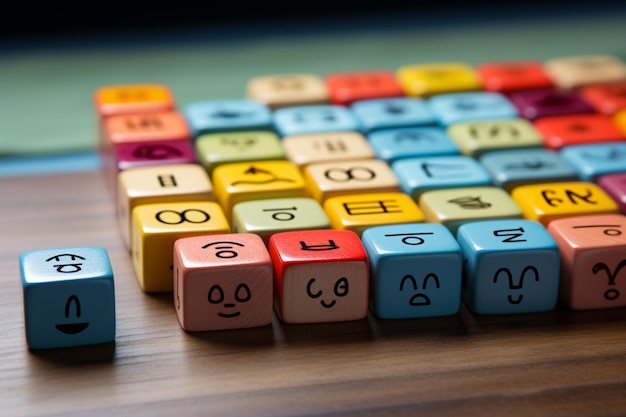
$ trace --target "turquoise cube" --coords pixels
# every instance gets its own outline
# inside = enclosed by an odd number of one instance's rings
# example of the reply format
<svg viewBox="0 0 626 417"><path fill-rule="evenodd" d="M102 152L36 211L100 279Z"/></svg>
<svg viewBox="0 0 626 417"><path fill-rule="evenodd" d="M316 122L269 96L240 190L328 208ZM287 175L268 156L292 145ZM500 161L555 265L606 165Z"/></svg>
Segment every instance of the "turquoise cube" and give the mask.
<svg viewBox="0 0 626 417"><path fill-rule="evenodd" d="M368 132L381 129L390 128L418 126L433 124L437 124L437 119L425 100L418 98L401 97L397 98L375 99L358 101L352 104L352 110L362 126L364 132Z"/></svg>
<svg viewBox="0 0 626 417"><path fill-rule="evenodd" d="M389 164L397 160L415 157L421 157L455 155L460 153L459 148L447 134L443 128L437 127L407 127L401 128L385 129L372 132L367 135L367 138L378 159L382 159Z"/></svg>
<svg viewBox="0 0 626 417"><path fill-rule="evenodd" d="M461 225L457 231L457 239L463 252L464 264L463 300L471 311L478 314L512 314L550 311L556 307L559 284L560 258L557 244L545 228L538 222L520 219L483 221Z"/></svg>
<svg viewBox="0 0 626 417"><path fill-rule="evenodd" d="M22 253L19 260L22 281L26 339L30 349L44 349L99 344L113 341L115 337L115 302L113 273L108 255L105 249L98 247L71 247L38 250Z"/></svg>
<svg viewBox="0 0 626 417"><path fill-rule="evenodd" d="M456 314L459 310L461 297L462 257L459 245L446 227L438 224L415 223L411 224L381 226L366 229L361 238L370 260L370 307L374 315L382 319L398 319L443 316Z"/></svg>
<svg viewBox="0 0 626 417"><path fill-rule="evenodd" d="M505 96L499 93L487 92L468 92L464 93L454 93L438 95L429 99L429 103L433 111L441 124L447 126L456 123L470 121L514 118L518 117L518 110Z"/></svg>
<svg viewBox="0 0 626 417"><path fill-rule="evenodd" d="M311 105L309 106L301 106L282 108L274 111L273 120L275 129L282 137L287 136L300 134L333 132L346 131L361 131L361 126L351 110L343 106L337 105Z"/></svg>
<svg viewBox="0 0 626 417"><path fill-rule="evenodd" d="M451 156L445 156L421 158L410 158L397 161L392 164L392 170L396 176L403 191L417 200L421 194L427 191L438 189L492 185L491 177L484 167L474 159L468 156L455 155Z"/></svg>
<svg viewBox="0 0 626 417"><path fill-rule="evenodd" d="M479 160L492 177L494 184L509 191L518 186L522 185L552 182L579 181L578 173L558 153L547 149L517 149L490 152L482 156Z"/></svg>
<svg viewBox="0 0 626 417"><path fill-rule="evenodd" d="M231 99L229 100L213 100L198 102L194 102L187 105L184 112L189 126L195 137L205 133L232 131L272 130L272 116L271 111L267 105L250 99Z"/></svg>
<svg viewBox="0 0 626 417"><path fill-rule="evenodd" d="M561 156L575 169L580 177L583 181L594 182L599 176L603 175L626 172L626 143L597 143L595 144L590 144L569 146L564 148L560 151Z"/></svg>

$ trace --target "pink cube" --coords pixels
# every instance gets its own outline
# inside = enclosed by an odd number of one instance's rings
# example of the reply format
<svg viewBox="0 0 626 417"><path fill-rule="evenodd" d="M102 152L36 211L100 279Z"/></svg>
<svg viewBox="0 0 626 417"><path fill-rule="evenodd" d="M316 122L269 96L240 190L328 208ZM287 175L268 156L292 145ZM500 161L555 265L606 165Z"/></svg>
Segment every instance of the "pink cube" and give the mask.
<svg viewBox="0 0 626 417"><path fill-rule="evenodd" d="M362 319L368 314L369 267L365 249L356 233L346 230L308 230L304 231L275 233L269 240L269 251L274 264L275 305L281 320L288 323L312 323L346 321Z"/></svg>
<svg viewBox="0 0 626 417"><path fill-rule="evenodd" d="M548 229L558 244L561 257L560 299L571 308L579 310L590 309L600 309L626 306L626 216L618 214L606 214L564 218L549 222Z"/></svg>
<svg viewBox="0 0 626 417"><path fill-rule="evenodd" d="M273 268L271 259L263 241L257 234L224 234L183 238L176 241L174 245L174 303L181 327L188 331L205 331L254 327L268 325L272 318L272 298L273 294L272 281Z"/></svg>

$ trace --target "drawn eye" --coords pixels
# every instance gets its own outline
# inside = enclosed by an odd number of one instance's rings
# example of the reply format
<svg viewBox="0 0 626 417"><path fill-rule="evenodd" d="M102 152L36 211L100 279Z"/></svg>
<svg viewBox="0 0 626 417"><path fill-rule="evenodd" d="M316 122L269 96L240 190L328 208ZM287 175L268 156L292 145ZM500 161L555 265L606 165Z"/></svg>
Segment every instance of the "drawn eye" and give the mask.
<svg viewBox="0 0 626 417"><path fill-rule="evenodd" d="M347 278L343 277L342 276L335 284L334 288L334 292L338 297L342 297L347 295L349 290L349 286Z"/></svg>
<svg viewBox="0 0 626 417"><path fill-rule="evenodd" d="M427 284L431 279L434 280L436 287L436 288L440 288L440 283L438 278L436 274L432 273L429 273L425 278L423 284L423 289L426 289L427 285Z"/></svg>
<svg viewBox="0 0 626 417"><path fill-rule="evenodd" d="M251 292L248 286L247 285L242 283L243 284L239 284L235 292L235 300L239 302L246 302L250 300L251 298Z"/></svg>
<svg viewBox="0 0 626 417"><path fill-rule="evenodd" d="M318 292L314 293L312 292L311 288L314 282L315 282L315 278L311 278L308 282L306 287L307 295L312 298L317 298L321 296L322 295L322 291L320 289Z"/></svg>
<svg viewBox="0 0 626 417"><path fill-rule="evenodd" d="M410 281L413 287L413 291L417 291L418 287L417 283L415 279L412 275L408 274L403 277L400 284L400 291L403 291L405 283L405 282Z"/></svg>
<svg viewBox="0 0 626 417"><path fill-rule="evenodd" d="M213 304L219 304L223 302L224 300L224 293L222 289L219 285L213 285L210 289L208 293L208 301Z"/></svg>

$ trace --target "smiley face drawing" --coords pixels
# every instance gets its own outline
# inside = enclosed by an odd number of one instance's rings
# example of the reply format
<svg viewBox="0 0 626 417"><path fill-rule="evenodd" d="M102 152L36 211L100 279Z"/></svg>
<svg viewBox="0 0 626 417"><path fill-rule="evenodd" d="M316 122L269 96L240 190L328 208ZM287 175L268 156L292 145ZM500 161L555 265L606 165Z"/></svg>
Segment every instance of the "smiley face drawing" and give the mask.
<svg viewBox="0 0 626 417"><path fill-rule="evenodd" d="M73 334L77 334L85 330L89 326L89 322L72 322L68 323L55 324L55 328L62 333L71 335ZM66 301L65 310L65 318L69 319L71 314L72 306L74 307L74 314L77 319L81 316L81 305L79 299L76 295L70 295Z"/></svg>
<svg viewBox="0 0 626 417"><path fill-rule="evenodd" d="M217 315L222 318L227 318L227 319L239 317L241 314L241 310L235 310L239 303L246 303L250 301L252 297L250 287L244 283L240 283L236 288L233 295L233 298L237 303L230 302L223 302L226 300L225 293L222 287L216 284L211 287L208 292L208 303L215 305L221 305L225 310L218 310Z"/></svg>
<svg viewBox="0 0 626 417"><path fill-rule="evenodd" d="M340 298L348 295L349 289L349 283L347 277L340 277L335 283L333 287L333 293L335 296ZM311 278L308 282L306 288L307 295L313 299L321 298L323 294L323 290L319 289L314 289L314 285L316 280L315 278ZM334 298L327 302L325 297L320 299L320 303L323 308L329 309L335 306L337 299Z"/></svg>
<svg viewBox="0 0 626 417"><path fill-rule="evenodd" d="M410 274L405 274L401 280L399 289L402 293L406 289L416 292L409 298L409 305L413 307L426 306L431 305L431 298L424 292L418 292L419 288L417 280ZM422 290L426 291L429 284L434 285L438 290L440 287L439 277L433 273L429 273L424 278L422 285Z"/></svg>

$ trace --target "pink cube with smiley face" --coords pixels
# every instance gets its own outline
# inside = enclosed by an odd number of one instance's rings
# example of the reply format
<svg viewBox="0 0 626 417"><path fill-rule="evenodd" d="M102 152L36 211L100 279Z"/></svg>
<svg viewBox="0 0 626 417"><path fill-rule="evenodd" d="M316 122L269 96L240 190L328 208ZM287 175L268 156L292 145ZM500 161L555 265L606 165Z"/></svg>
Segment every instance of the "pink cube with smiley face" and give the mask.
<svg viewBox="0 0 626 417"><path fill-rule="evenodd" d="M181 327L188 331L207 331L264 326L270 324L272 317L272 278L273 268L271 259L263 241L257 234L224 234L183 238L177 240L174 245L174 303Z"/></svg>
<svg viewBox="0 0 626 417"><path fill-rule="evenodd" d="M270 238L268 247L274 266L275 306L281 320L287 323L313 323L346 321L362 319L367 315L368 304L369 268L366 251L357 234L348 230L308 230L304 231L276 233Z"/></svg>

